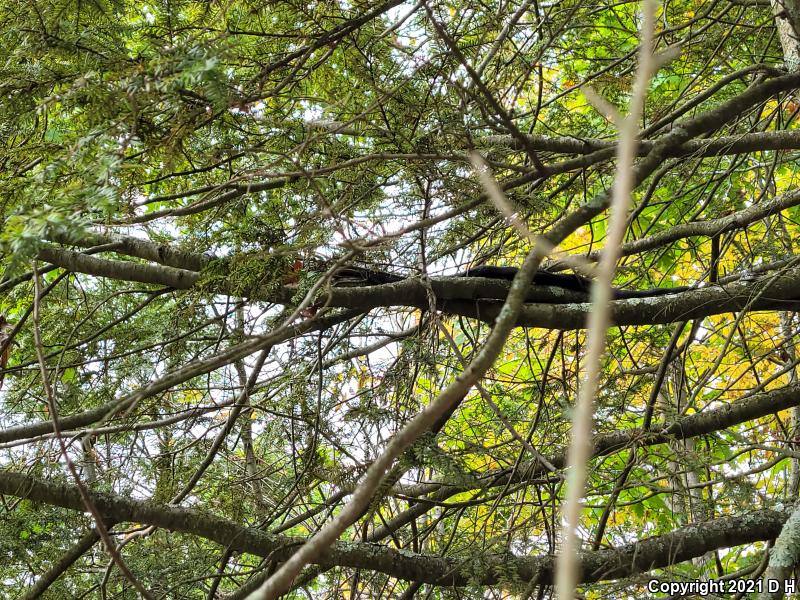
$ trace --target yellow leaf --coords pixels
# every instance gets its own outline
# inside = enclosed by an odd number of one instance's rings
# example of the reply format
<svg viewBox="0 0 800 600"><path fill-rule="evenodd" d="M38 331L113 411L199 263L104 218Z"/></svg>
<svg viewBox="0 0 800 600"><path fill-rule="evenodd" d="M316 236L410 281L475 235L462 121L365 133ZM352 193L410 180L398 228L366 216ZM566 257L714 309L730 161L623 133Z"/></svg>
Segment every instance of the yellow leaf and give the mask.
<svg viewBox="0 0 800 600"><path fill-rule="evenodd" d="M180 392L179 397L179 402L187 404L192 404L197 403L201 401L203 397L203 394L200 390L195 389L191 390L185 390Z"/></svg>
<svg viewBox="0 0 800 600"><path fill-rule="evenodd" d="M358 389L360 390L365 387L368 376L368 372L366 368L362 367L359 374L358 381Z"/></svg>

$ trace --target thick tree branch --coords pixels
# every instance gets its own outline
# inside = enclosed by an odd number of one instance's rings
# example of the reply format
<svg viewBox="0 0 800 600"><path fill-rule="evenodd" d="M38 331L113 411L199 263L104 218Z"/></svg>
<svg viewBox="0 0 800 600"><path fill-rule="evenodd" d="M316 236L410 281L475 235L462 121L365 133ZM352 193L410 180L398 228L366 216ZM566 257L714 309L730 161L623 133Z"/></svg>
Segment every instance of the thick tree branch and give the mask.
<svg viewBox="0 0 800 600"><path fill-rule="evenodd" d="M744 310L787 310L800 306L800 268L795 268L778 275L773 274L753 281L743 281L691 290L670 295L612 301L612 320L615 325L636 325L661 324ZM40 258L67 269L92 275L137 282L165 285L179 289L189 289L201 278L198 273L166 267L100 259L65 250L47 248L40 251ZM509 289L509 282L479 278L449 278L431 278L430 285L439 303L439 308L447 314L465 316L491 323L498 317ZM591 307L585 303L586 295L558 288L534 285L524 294L525 304L518 314L516 326L567 330L584 328ZM366 311L380 307L428 308L427 289L419 279L411 278L395 283L375 286L331 288L327 302L328 306L355 309ZM252 299L281 303L290 303L296 290L285 288L274 293L254 294ZM232 292L223 288L216 291L223 294Z"/></svg>
<svg viewBox="0 0 800 600"><path fill-rule="evenodd" d="M181 290L190 289L199 279L199 274L193 271L165 266L148 265L134 262L113 261L52 247L42 247L38 253L38 258L63 268L69 271L120 280L165 286Z"/></svg>
<svg viewBox="0 0 800 600"><path fill-rule="evenodd" d="M90 231L76 238L63 235L52 234L47 237L51 242L82 247L90 247L114 244L114 252L143 259L152 262L178 269L200 272L213 257L183 251L166 244L156 243L142 239L114 234L106 234Z"/></svg>
<svg viewBox="0 0 800 600"><path fill-rule="evenodd" d="M619 548L581 553L582 583L617 579L686 561L712 550L756 542L776 537L790 514L766 509L745 514L721 518L682 528L665 535L649 538ZM395 550L378 544L351 542L335 542L316 556L314 563L324 567L341 566L373 570L404 580L451 586L462 586L476 583L487 586L511 580L544 584L553 583L554 556L528 557L479 555L480 563ZM288 559L304 539L269 534L259 530L246 528L224 519L195 510L162 505L99 492L91 492L92 501L107 518L120 522L138 522L205 538L232 550L267 557L281 562ZM0 493L79 511L85 510L76 486L46 481L19 473L1 472L0 477Z"/></svg>
<svg viewBox="0 0 800 600"><path fill-rule="evenodd" d="M691 290L669 295L612 301L612 322L617 325L641 325L669 323L747 309L756 310L788 309L800 305L800 269L790 269L777 276L773 275L752 281L743 281ZM429 280L439 302L439 306L445 313L470 317L491 323L499 313L502 303L500 299L508 288L507 283L503 281L465 278L441 278ZM591 307L579 293L543 287L533 287L526 296L528 303L522 307L517 319L516 326L567 330L584 328ZM351 288L333 288L330 293L330 305L368 310L378 307L406 307L426 308L425 288L418 279L409 279L396 283L378 286Z"/></svg>
<svg viewBox="0 0 800 600"><path fill-rule="evenodd" d="M691 140L682 145L670 149L666 155L672 158L689 156L706 157L729 155L776 150L789 150L800 149L800 133L796 130L784 130L780 131L758 132L741 135L721 136L703 140ZM561 136L527 135L526 139L531 147L544 152L585 155L604 150L614 149L617 145L613 141L595 138L581 138ZM476 137L476 143L480 146L502 145L521 151L527 149L511 136L499 135ZM637 151L638 157L646 157L652 150L658 139L647 139L641 141Z"/></svg>

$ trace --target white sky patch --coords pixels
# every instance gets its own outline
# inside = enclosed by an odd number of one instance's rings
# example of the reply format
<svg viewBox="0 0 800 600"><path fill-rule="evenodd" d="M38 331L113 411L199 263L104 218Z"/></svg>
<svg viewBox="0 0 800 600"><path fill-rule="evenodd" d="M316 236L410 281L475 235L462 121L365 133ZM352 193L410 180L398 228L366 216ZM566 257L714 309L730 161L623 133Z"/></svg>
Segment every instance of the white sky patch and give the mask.
<svg viewBox="0 0 800 600"><path fill-rule="evenodd" d="M141 11L143 17L146 22L150 25L154 24L156 20L155 14L154 16L149 5L143 5Z"/></svg>
<svg viewBox="0 0 800 600"><path fill-rule="evenodd" d="M318 120L322 118L324 114L324 110L319 106L312 103L308 101L302 101L301 104L303 111L302 116L305 121L313 121Z"/></svg>

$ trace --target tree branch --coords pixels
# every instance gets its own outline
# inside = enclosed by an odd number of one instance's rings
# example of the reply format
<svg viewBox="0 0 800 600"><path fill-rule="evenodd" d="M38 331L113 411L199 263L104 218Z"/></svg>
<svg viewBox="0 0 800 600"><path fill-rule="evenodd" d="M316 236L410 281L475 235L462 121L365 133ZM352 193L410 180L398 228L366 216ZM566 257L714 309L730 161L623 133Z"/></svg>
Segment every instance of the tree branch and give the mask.
<svg viewBox="0 0 800 600"><path fill-rule="evenodd" d="M765 509L744 514L720 518L678 529L668 534L644 539L618 548L582 553L580 558L581 582L613 580L686 561L712 550L756 542L777 536L789 513ZM480 556L480 565L471 561L413 553L408 550L394 550L378 544L351 542L336 542L319 553L313 562L324 567L340 566L373 570L407 581L418 581L436 585L463 586L477 583L485 587L512 580L550 585L553 581L554 556L520 557L509 555ZM289 558L297 545L304 543L305 539L274 535L243 527L225 519L191 509L172 507L99 492L90 492L92 500L105 516L118 522L138 522L205 538L232 550L283 561ZM1 472L0 477L0 493L79 511L85 510L76 486L43 480L19 473Z"/></svg>

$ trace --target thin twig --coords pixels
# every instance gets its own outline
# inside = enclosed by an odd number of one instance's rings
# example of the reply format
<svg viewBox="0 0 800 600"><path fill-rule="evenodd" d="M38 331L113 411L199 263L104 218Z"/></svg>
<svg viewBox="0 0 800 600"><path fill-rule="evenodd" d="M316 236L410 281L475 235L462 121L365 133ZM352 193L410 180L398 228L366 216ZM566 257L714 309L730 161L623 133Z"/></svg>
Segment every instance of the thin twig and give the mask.
<svg viewBox="0 0 800 600"><path fill-rule="evenodd" d="M592 431L594 399L598 386L602 356L604 351L610 319L611 285L625 230L630 197L635 182L634 165L638 143L638 125L654 64L652 50L656 4L656 0L645 0L642 5L643 19L638 67L628 115L621 121L617 151L617 170L612 193L610 219L607 238L591 293L592 308L588 321L586 368L584 382L580 388L573 417L571 443L567 455L567 494L563 511L562 545L557 559L556 586L559 600L573 600L577 582L579 565L577 529L580 523L581 507L586 477L586 466L592 452Z"/></svg>
<svg viewBox="0 0 800 600"><path fill-rule="evenodd" d="M61 432L57 404L54 392L50 382L44 355L40 326L40 301L41 279L35 260L33 266L34 293L33 304L33 329L35 350L40 370L48 408L53 425L54 434L58 442L67 467L76 484L85 507L95 520L95 528L113 561L123 574L146 600L153 600L151 595L131 572L117 551L114 540L110 537L103 518L98 509L90 497L68 453L67 447Z"/></svg>
<svg viewBox="0 0 800 600"><path fill-rule="evenodd" d="M531 232L527 225L519 216L519 212L507 196L491 172L489 165L480 153L474 151L469 154L470 161L477 174L486 194L488 199L493 203L495 207L506 219L518 235L532 244L536 242L537 236ZM583 256L574 254L569 254L550 244L546 245L548 254L551 258L571 267L576 271L590 276L594 276L595 264ZM541 238L539 243L548 244L545 239Z"/></svg>

